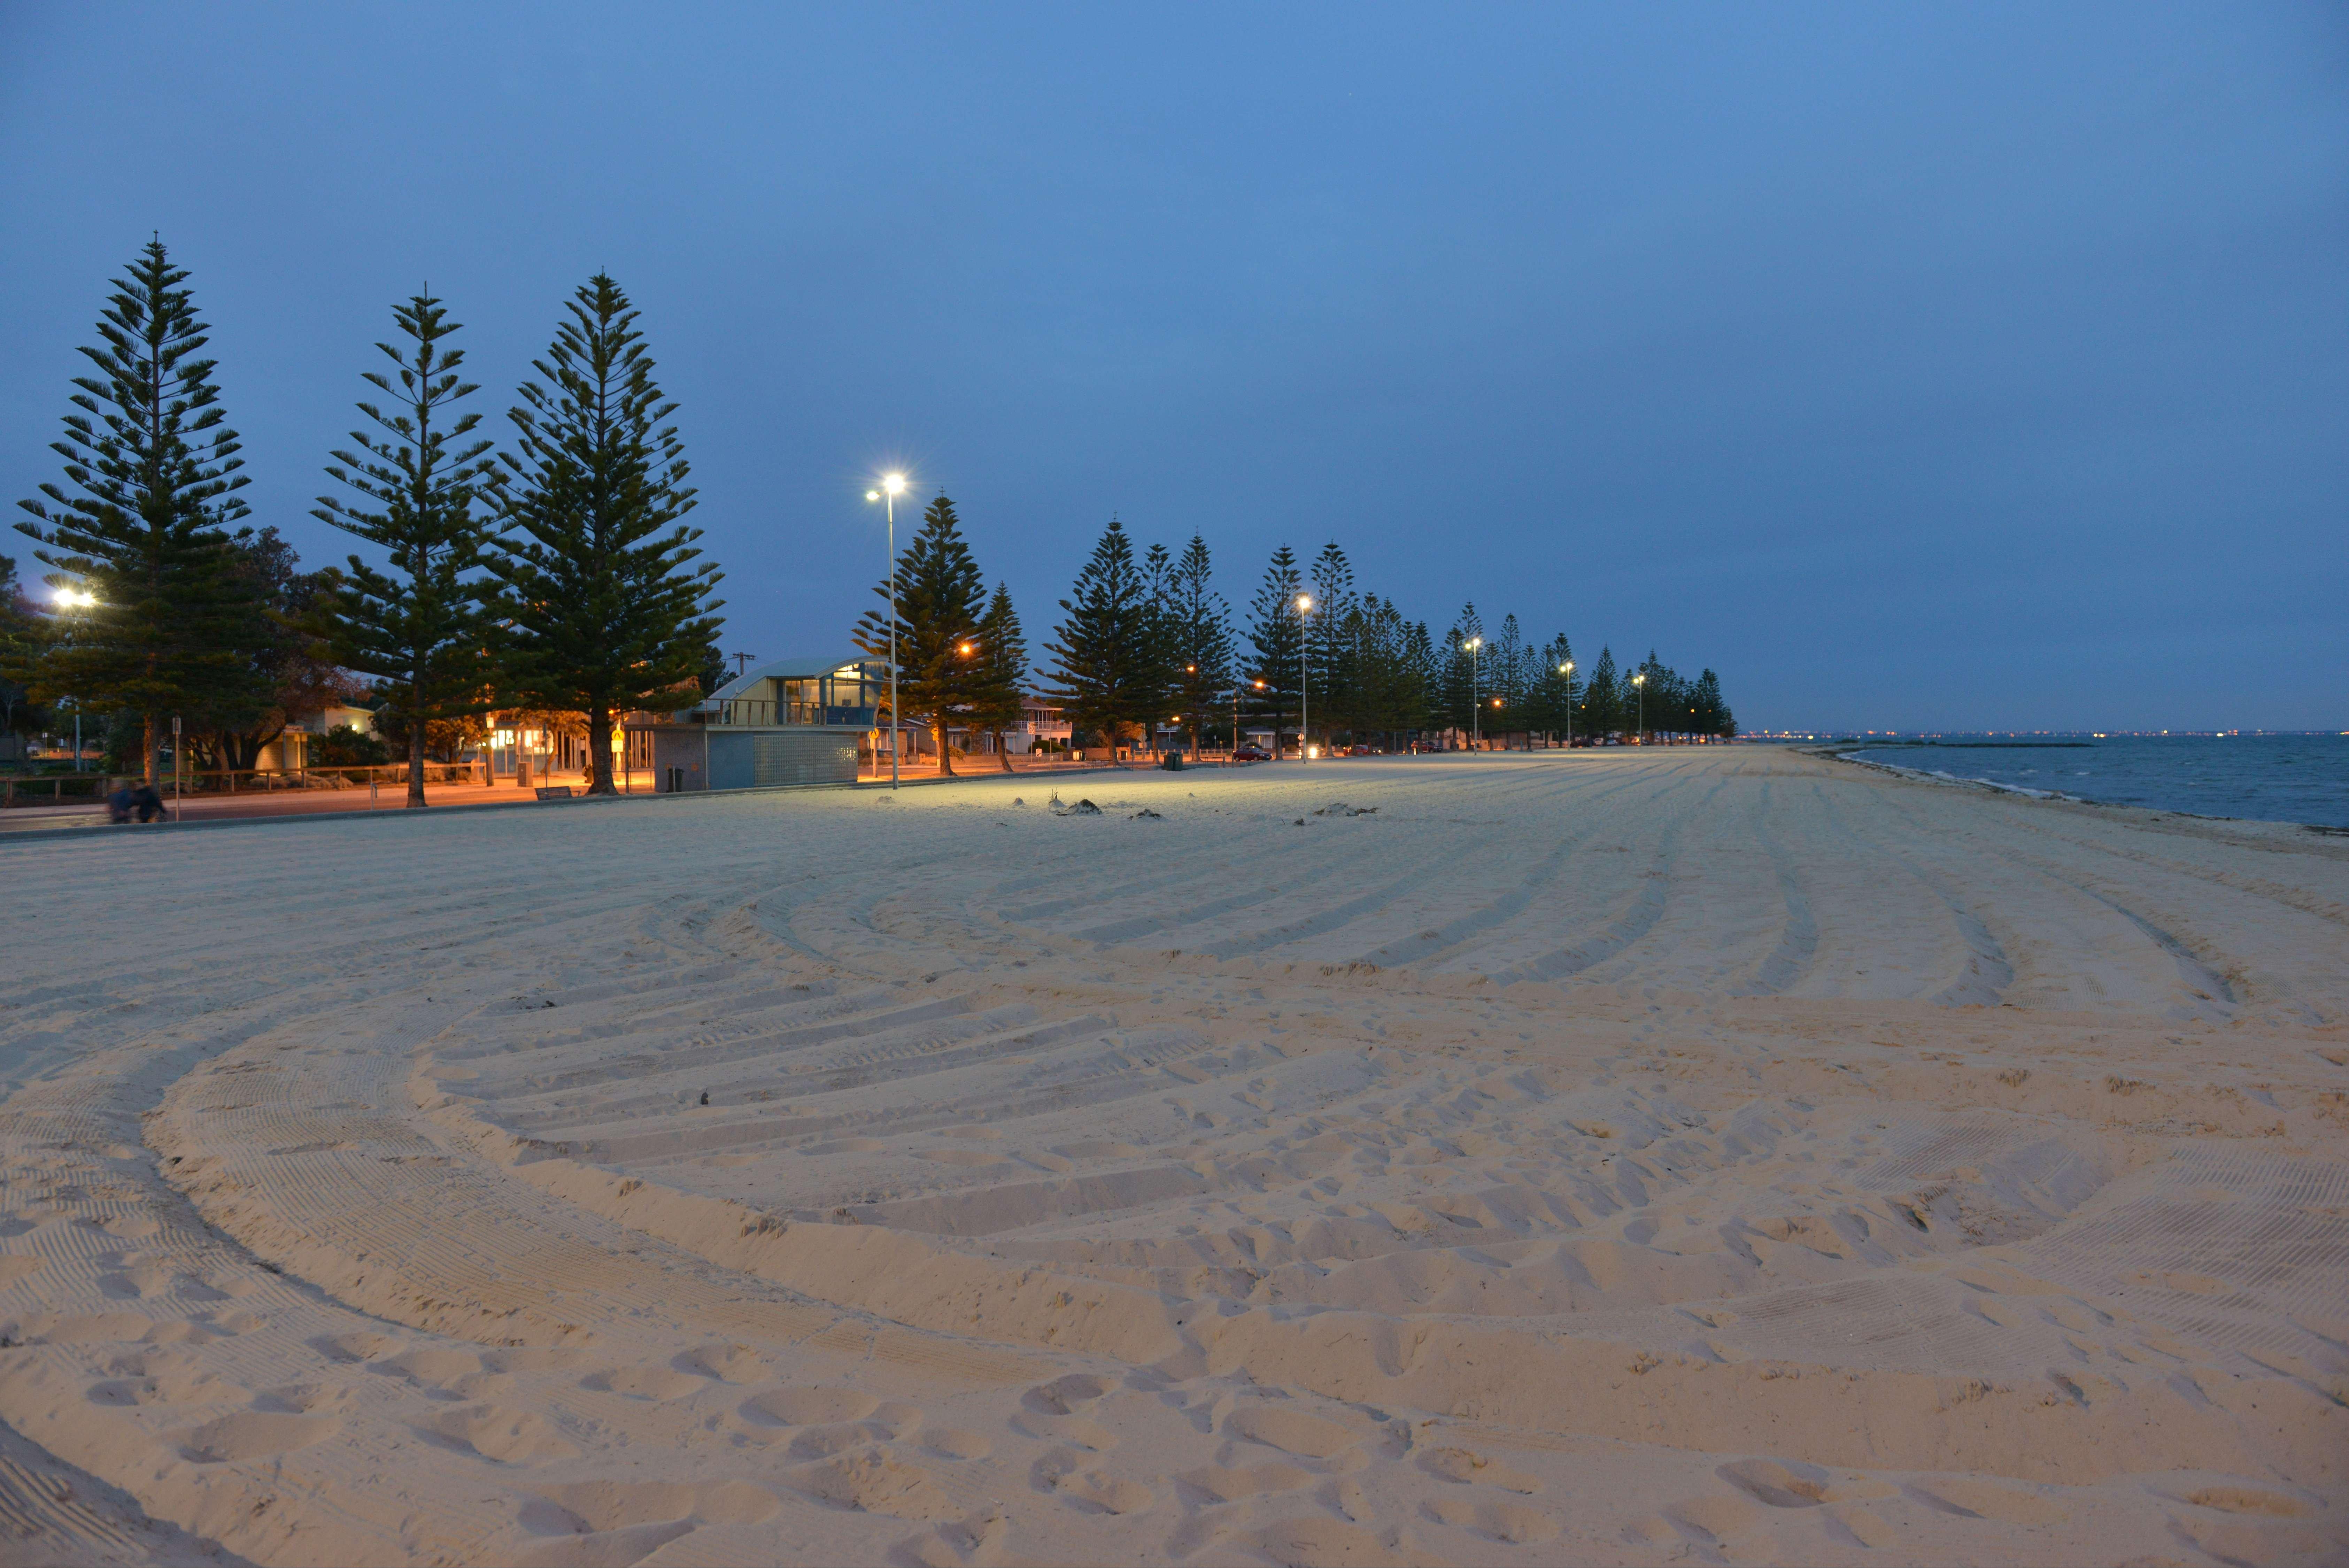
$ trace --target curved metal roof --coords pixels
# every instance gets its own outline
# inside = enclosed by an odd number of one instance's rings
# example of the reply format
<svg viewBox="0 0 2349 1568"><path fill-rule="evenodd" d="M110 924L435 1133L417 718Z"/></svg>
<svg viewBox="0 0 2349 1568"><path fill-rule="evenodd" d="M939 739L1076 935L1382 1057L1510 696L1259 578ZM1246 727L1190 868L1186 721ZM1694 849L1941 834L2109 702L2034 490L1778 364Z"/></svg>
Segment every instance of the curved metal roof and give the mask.
<svg viewBox="0 0 2349 1568"><path fill-rule="evenodd" d="M717 690L704 702L710 702L735 698L759 681L766 680L808 680L828 675L846 665L864 663L880 665L885 672L886 661L852 651L844 655L827 658L806 656L783 659L747 670Z"/></svg>

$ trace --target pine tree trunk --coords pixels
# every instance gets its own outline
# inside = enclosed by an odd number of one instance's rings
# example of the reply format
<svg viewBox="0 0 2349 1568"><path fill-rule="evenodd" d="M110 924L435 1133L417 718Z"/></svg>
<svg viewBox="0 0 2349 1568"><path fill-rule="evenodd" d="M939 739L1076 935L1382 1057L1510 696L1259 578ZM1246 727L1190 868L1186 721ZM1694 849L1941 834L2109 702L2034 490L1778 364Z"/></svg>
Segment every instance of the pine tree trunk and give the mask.
<svg viewBox="0 0 2349 1568"><path fill-rule="evenodd" d="M934 719L931 727L937 748L941 778L956 776L951 765L947 725L943 716Z"/></svg>
<svg viewBox="0 0 2349 1568"><path fill-rule="evenodd" d="M409 762L406 805L408 808L423 808L428 805L423 779L425 747L425 726L421 722L411 720L409 750Z"/></svg>
<svg viewBox="0 0 2349 1568"><path fill-rule="evenodd" d="M158 786L160 776L160 714L149 711L143 717L143 762L144 782L150 788Z"/></svg>
<svg viewBox="0 0 2349 1568"><path fill-rule="evenodd" d="M611 795L617 794L612 775L610 745L612 717L608 705L598 701L589 707L589 794Z"/></svg>

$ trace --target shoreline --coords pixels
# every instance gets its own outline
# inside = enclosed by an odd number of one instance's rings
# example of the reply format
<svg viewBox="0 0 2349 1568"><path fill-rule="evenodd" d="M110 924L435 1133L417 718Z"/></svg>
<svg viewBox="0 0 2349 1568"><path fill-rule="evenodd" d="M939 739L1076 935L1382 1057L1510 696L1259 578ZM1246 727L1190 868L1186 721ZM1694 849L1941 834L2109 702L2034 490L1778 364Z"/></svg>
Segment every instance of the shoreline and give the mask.
<svg viewBox="0 0 2349 1568"><path fill-rule="evenodd" d="M2227 815L2110 800L2059 790L2043 790L1931 770L1913 768L1854 754L1869 747L1821 745L1797 747L1809 754L1918 783L1975 789L2042 801L2095 807L2100 811L2139 813L2150 817L2178 817L2194 821L2290 827L2322 836L2349 836L2349 827L2286 818Z"/></svg>

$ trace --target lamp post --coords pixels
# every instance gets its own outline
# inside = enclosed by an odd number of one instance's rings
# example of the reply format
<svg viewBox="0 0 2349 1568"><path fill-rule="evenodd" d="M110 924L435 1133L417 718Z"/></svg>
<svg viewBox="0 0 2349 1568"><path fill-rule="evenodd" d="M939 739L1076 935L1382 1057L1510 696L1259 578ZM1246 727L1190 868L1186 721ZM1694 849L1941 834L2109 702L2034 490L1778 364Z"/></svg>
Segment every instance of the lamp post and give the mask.
<svg viewBox="0 0 2349 1568"><path fill-rule="evenodd" d="M895 569L894 545L894 501L905 490L906 482L903 474L892 472L883 477L880 491L867 491L867 502L885 501L886 508L890 635L891 779L893 791L898 787L902 727L898 709L898 663L896 636L898 615L895 596Z"/></svg>
<svg viewBox="0 0 2349 1568"><path fill-rule="evenodd" d="M1637 743L1644 744L1644 685L1647 674L1643 671L1634 675L1633 681L1638 696L1638 719L1637 723L1640 737Z"/></svg>
<svg viewBox="0 0 2349 1568"><path fill-rule="evenodd" d="M1571 675L1576 667L1574 660L1567 660L1558 667L1559 673L1567 679L1565 697L1566 726L1566 748L1571 750L1572 692Z"/></svg>
<svg viewBox="0 0 2349 1568"><path fill-rule="evenodd" d="M94 595L87 591L59 587L52 595L53 602L61 611L93 608L98 602ZM83 746L81 706L78 698L75 702L75 770L78 774L83 771Z"/></svg>
<svg viewBox="0 0 2349 1568"><path fill-rule="evenodd" d="M1300 625L1300 766L1309 763L1309 628L1307 618L1314 607L1310 595L1299 594L1295 600Z"/></svg>
<svg viewBox="0 0 2349 1568"><path fill-rule="evenodd" d="M1481 699L1478 680L1479 661L1482 638L1473 636L1462 648L1472 654L1472 750L1481 750Z"/></svg>

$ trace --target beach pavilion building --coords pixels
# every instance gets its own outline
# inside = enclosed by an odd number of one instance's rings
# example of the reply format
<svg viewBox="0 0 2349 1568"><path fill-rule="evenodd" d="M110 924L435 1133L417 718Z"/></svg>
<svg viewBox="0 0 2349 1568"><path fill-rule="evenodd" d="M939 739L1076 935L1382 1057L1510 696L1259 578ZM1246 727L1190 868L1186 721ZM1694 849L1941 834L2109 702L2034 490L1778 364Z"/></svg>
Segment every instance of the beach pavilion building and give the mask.
<svg viewBox="0 0 2349 1568"><path fill-rule="evenodd" d="M888 690L888 662L851 656L786 659L746 670L692 708L672 712L635 712L625 720L627 770L652 774L656 791L668 793L855 784L861 755L886 754L887 732L875 729Z"/></svg>

